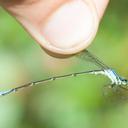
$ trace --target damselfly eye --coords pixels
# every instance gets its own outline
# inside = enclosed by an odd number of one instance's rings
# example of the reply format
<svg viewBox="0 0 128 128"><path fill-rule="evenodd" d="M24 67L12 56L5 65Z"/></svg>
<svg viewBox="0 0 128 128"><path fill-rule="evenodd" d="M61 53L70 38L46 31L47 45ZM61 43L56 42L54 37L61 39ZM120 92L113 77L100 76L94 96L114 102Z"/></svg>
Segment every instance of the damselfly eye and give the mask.
<svg viewBox="0 0 128 128"><path fill-rule="evenodd" d="M128 80L126 79L123 80L126 82L128 82Z"/></svg>
<svg viewBox="0 0 128 128"><path fill-rule="evenodd" d="M122 81L127 82L128 80L126 79L122 79Z"/></svg>

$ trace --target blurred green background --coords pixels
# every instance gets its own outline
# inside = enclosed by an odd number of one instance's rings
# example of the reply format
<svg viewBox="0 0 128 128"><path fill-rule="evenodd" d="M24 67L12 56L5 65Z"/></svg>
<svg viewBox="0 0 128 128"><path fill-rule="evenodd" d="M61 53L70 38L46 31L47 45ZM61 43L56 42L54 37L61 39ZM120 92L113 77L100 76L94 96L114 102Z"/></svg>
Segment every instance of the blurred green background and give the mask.
<svg viewBox="0 0 128 128"><path fill-rule="evenodd" d="M86 76L84 75L76 78L69 78L52 82L46 83L42 87L42 85L26 89L14 94L9 95L4 97L0 97L0 128L68 128L128 128L128 91L124 91L120 90L118 92L114 92L104 87L106 85L111 81L103 77L99 76ZM31 38L15 20L10 16L2 9L0 9L0 86L1 90L7 89L13 87L35 80L39 80L46 77L61 74L65 74L70 72L74 72L80 70L84 70L89 67L87 64L81 61L75 59L64 59L64 60L52 58L45 53L43 51ZM110 66L114 68L117 72L127 78L128 78L128 9L128 0L116 1L118 0L112 0L100 25L99 31L93 43L89 48L89 49L106 63Z"/></svg>

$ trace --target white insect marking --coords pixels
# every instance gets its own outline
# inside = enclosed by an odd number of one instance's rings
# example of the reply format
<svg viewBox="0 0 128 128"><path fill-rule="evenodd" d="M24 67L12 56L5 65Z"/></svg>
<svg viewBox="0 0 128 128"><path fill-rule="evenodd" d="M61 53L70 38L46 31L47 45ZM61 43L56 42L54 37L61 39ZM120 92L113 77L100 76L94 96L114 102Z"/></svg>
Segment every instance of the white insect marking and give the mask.
<svg viewBox="0 0 128 128"><path fill-rule="evenodd" d="M118 77L119 76L115 74L117 73L113 73L115 72L110 69L105 69L107 70L96 71L89 73L92 74L98 75L98 74L106 76L111 80L112 84L120 85L123 84L127 84L125 83Z"/></svg>

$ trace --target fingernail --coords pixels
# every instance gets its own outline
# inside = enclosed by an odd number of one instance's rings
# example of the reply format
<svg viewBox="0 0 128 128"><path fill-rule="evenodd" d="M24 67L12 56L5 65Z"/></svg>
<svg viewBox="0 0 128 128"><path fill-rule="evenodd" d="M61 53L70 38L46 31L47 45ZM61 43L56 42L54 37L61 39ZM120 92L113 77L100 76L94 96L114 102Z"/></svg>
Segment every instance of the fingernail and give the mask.
<svg viewBox="0 0 128 128"><path fill-rule="evenodd" d="M68 49L79 46L81 42L82 43L88 43L84 45L88 45L89 43L89 39L94 30L94 16L90 7L88 4L86 4L85 0L72 0L71 2L67 2L67 3L63 5L54 12L48 19L43 25L42 23L41 31L42 35L49 43L51 45L54 47L61 49ZM93 34L92 36L94 36Z"/></svg>
<svg viewBox="0 0 128 128"><path fill-rule="evenodd" d="M109 2L109 0L93 0L96 7L99 18L101 19L104 13L107 6Z"/></svg>

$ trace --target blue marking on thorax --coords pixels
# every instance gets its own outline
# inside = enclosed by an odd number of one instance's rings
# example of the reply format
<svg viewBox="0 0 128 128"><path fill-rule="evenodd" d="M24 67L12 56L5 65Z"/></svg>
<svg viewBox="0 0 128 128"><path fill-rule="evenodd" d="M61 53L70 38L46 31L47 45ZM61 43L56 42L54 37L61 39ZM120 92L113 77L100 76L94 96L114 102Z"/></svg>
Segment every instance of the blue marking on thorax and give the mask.
<svg viewBox="0 0 128 128"><path fill-rule="evenodd" d="M119 79L123 79L112 69L111 70L115 76Z"/></svg>

